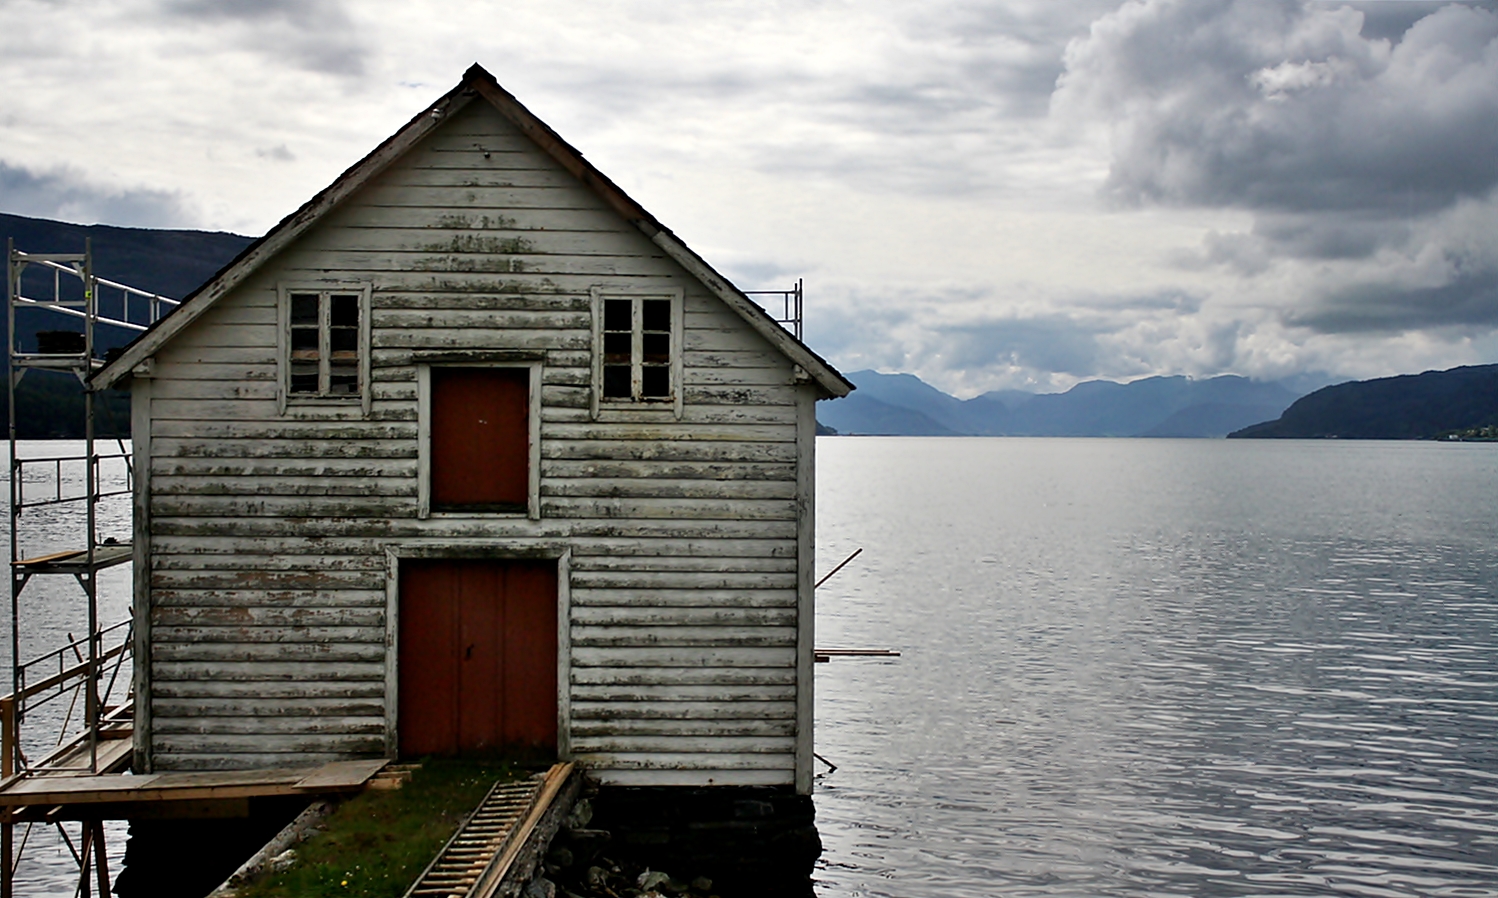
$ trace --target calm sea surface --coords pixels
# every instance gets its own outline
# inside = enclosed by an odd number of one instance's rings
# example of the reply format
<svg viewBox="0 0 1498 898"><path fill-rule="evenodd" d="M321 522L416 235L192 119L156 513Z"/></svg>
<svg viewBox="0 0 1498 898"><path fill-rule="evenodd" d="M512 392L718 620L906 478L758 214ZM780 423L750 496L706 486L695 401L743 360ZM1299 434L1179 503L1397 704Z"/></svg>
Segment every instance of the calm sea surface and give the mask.
<svg viewBox="0 0 1498 898"><path fill-rule="evenodd" d="M827 438L819 440L819 568L827 570L860 545L865 553L819 591L819 646L898 648L898 661L840 661L818 666L818 751L840 767L818 781L818 821L827 850L816 878L821 896L1414 896L1498 896L1498 445L1360 442ZM35 579L22 594L29 655L82 628L81 590L56 577ZM77 869L52 831L36 831L19 872L23 895L72 896ZM28 555L74 547L81 509L64 507L27 513ZM128 566L101 577L105 620L122 619L128 606ZM128 538L129 505L104 508L104 534ZM77 452L82 444L26 443L24 455ZM124 829L111 826L112 869L117 872ZM81 471L63 470L64 489L81 489ZM39 475L31 487L49 491L55 478Z"/></svg>
<svg viewBox="0 0 1498 898"><path fill-rule="evenodd" d="M860 545L865 553L818 592L818 645L891 648L904 653L895 661L838 661L818 666L817 749L839 768L818 779L818 824L827 848L816 878L821 896L1498 896L1498 445L1383 442L1034 439L822 438L818 445L819 570L826 571Z"/></svg>

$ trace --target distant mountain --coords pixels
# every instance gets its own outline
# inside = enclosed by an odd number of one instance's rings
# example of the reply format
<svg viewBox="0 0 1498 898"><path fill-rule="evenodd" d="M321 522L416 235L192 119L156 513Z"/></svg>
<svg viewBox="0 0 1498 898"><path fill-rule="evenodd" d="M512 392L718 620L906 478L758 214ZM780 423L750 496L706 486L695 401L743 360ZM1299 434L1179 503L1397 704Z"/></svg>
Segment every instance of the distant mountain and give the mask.
<svg viewBox="0 0 1498 898"><path fill-rule="evenodd" d="M1216 437L1280 414L1298 395L1276 383L1262 383L1231 375L1199 380L1181 376L1148 378L1126 384L1103 381L1086 381L1061 394L1027 394L1016 391L996 391L965 401L952 397L910 375L860 371L847 375L860 389L843 399L819 407L821 422L843 434Z"/></svg>
<svg viewBox="0 0 1498 898"><path fill-rule="evenodd" d="M0 213L0 243L12 238L16 249L35 254L82 253L87 237L92 239L94 273L103 278L174 299L183 298L232 260L253 238L221 232L127 228L102 225L81 225ZM17 388L18 435L24 438L79 438L83 434L82 387L72 375L33 370L28 372ZM37 331L82 331L75 319L40 309L19 309L15 315L19 349L35 351ZM97 417L101 435L128 435L128 401L121 395L103 399L111 413ZM105 350L129 343L137 333L121 328L103 326L96 331L96 350L101 356ZM28 294L50 296L50 274L38 267L28 266L22 285ZM145 306L132 309L131 320L145 324ZM101 289L105 311L118 294ZM64 278L64 291L73 296L76 282ZM4 404L4 394L0 394L0 410Z"/></svg>
<svg viewBox="0 0 1498 898"><path fill-rule="evenodd" d="M1325 387L1297 400L1279 418L1232 432L1229 437L1247 438L1435 439L1459 431L1476 431L1498 425L1498 365L1484 365L1346 383Z"/></svg>

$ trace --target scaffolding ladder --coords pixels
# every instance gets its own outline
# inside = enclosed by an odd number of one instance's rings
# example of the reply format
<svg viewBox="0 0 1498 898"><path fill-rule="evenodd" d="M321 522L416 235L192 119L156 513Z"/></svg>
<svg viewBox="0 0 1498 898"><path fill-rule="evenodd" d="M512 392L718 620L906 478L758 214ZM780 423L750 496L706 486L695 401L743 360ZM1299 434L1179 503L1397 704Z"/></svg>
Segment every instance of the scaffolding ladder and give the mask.
<svg viewBox="0 0 1498 898"><path fill-rule="evenodd" d="M106 363L97 351L96 330L101 325L140 333L177 305L177 301L96 276L90 240L82 253L40 254L21 252L10 239L7 243L7 381L9 437L11 615L11 693L0 698L0 789L31 777L96 775L127 770L132 756L129 658L133 647L133 620L104 625L99 620L98 572L133 560L131 543L99 538L100 502L133 495L131 456L118 436L115 451L99 452L95 420L101 405L88 378ZM32 368L74 374L83 386L84 453L23 457L18 453L17 388ZM71 576L81 588L86 606L86 633L28 661L21 657L22 593L35 576ZM69 550L28 556L22 521L27 509L83 503L83 529ZM38 822L54 823L80 866L79 895L88 896L95 877L101 898L107 898L109 883L102 819L81 822L77 849L56 814L44 814ZM21 734L29 712L46 703L67 698L71 703L57 733L56 747L36 758L28 758ZM0 808L0 898L13 898L15 873L26 841L15 845L16 810ZM23 309L43 310L74 329L39 332L36 347L22 348L16 313ZM53 489L41 495L26 490L28 471L45 476L50 468ZM65 490L63 473L82 466L83 492ZM124 485L105 483L100 470L105 463L123 467ZM108 313L101 311L101 292L108 297ZM74 720L81 695L81 716Z"/></svg>

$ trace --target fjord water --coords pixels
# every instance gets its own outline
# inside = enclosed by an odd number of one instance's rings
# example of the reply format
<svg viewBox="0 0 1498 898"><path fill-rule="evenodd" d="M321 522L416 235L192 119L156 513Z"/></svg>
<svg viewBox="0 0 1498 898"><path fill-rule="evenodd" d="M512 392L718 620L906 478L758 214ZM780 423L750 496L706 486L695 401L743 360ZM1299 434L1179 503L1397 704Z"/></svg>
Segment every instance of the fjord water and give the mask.
<svg viewBox="0 0 1498 898"><path fill-rule="evenodd" d="M817 751L839 767L817 782L818 824L826 849L815 878L820 896L1498 896L1498 445L1386 442L836 437L817 441L819 571L861 546L864 554L818 591L818 646L897 648L900 659L818 664Z"/></svg>

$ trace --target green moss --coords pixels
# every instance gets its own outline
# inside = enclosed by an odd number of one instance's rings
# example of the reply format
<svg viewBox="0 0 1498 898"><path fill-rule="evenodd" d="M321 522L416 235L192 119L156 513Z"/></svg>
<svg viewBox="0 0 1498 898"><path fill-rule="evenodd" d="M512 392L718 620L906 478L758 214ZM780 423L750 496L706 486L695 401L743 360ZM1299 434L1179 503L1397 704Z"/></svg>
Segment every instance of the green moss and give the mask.
<svg viewBox="0 0 1498 898"><path fill-rule="evenodd" d="M359 896L363 898L400 898L496 781L522 778L530 774L507 763L439 760L425 762L403 789L365 792L343 803L327 820L323 832L297 847L294 865L240 890L245 898L321 898L325 896Z"/></svg>

